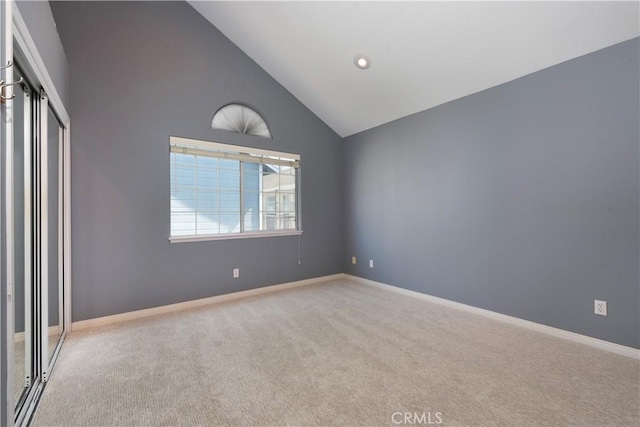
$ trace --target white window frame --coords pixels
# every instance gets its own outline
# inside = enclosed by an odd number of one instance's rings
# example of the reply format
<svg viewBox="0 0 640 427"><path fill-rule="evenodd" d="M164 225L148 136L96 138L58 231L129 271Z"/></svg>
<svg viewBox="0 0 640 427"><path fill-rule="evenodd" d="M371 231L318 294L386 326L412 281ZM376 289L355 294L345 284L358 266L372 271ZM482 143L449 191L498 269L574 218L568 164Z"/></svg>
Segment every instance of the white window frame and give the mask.
<svg viewBox="0 0 640 427"><path fill-rule="evenodd" d="M296 174L296 230L288 230L247 231L232 233L203 235L171 236L171 231L169 231L169 241L172 243L195 242L217 240L225 240L268 237L291 236L298 236L302 234L301 195L301 180L300 155L291 153L287 153L242 146L233 145L216 142L205 141L173 136L170 136L170 141L169 148L176 147L188 147L197 150L198 148L212 150L217 150L230 153L228 158L234 158L233 153L247 153L251 155L274 157L289 159L298 164ZM169 228L171 228L171 218L169 215ZM259 202L262 203L262 197ZM242 192L240 196L242 199Z"/></svg>

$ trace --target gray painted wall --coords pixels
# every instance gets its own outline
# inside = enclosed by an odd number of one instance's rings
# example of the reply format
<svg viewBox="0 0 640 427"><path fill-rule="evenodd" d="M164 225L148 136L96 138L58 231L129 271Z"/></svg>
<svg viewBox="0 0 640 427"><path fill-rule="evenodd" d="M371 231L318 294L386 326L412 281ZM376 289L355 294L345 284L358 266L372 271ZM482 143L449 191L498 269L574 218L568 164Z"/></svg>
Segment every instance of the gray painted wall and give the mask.
<svg viewBox="0 0 640 427"><path fill-rule="evenodd" d="M72 154L72 194L73 320L81 320L341 272L344 227L342 141L338 136L185 2L53 2L52 8L69 62L71 77ZM302 170L302 265L298 265L298 238L284 237L169 244L169 135L223 142L301 154ZM274 140L210 130L211 118L219 107L234 101L246 102L266 117ZM240 267L240 278L232 279L232 268Z"/></svg>
<svg viewBox="0 0 640 427"><path fill-rule="evenodd" d="M19 12L26 24L39 52L56 89L66 109L69 110L69 70L63 46L58 33L49 2L45 1L19 0L15 3Z"/></svg>
<svg viewBox="0 0 640 427"><path fill-rule="evenodd" d="M639 39L634 39L467 97L375 128L346 139L347 237L344 269L349 273L636 348L640 347L639 136ZM593 299L608 300L609 317L593 315ZM360 263L351 266L350 255L357 255ZM366 260L373 259L375 268L369 270Z"/></svg>

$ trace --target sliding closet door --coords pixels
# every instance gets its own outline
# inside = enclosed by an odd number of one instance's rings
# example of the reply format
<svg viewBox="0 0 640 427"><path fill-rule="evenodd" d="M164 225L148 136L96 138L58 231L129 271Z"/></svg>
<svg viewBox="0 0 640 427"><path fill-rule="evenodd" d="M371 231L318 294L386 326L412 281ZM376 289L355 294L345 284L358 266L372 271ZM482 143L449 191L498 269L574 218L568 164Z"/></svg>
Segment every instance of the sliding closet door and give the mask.
<svg viewBox="0 0 640 427"><path fill-rule="evenodd" d="M15 404L15 422L19 425L28 422L43 386L47 381L64 337L63 253L64 182L63 165L64 129L49 104L45 91L36 92L25 77L23 82L15 87L13 102L14 140L12 159L13 169L12 173L14 233L12 264L14 268L14 331L12 344L13 354L13 400ZM16 65L17 78L23 77L20 68Z"/></svg>
<svg viewBox="0 0 640 427"><path fill-rule="evenodd" d="M62 208L63 204L62 183L62 142L63 128L51 108L47 108L46 133L46 158L47 198L48 204L46 213L48 225L47 242L42 248L46 249L48 269L47 284L47 296L48 324L48 347L46 348L47 362L51 363L63 332L63 297L62 256L63 252L62 245Z"/></svg>
<svg viewBox="0 0 640 427"><path fill-rule="evenodd" d="M41 260L40 249L41 215L40 184L41 180L39 148L39 97L18 63L12 65L16 82L13 86L13 98L8 100L12 114L13 140L11 161L12 169L12 212L13 222L12 261L14 282L12 360L12 376L13 402L15 409L14 420L17 425L21 425L29 419L42 386L41 367L41 277L40 270Z"/></svg>
<svg viewBox="0 0 640 427"><path fill-rule="evenodd" d="M64 332L63 313L63 303L64 299L63 290L63 224L62 220L63 194L63 158L62 154L63 134L63 127L50 107L46 93L41 90L39 111L40 115L39 127L40 139L39 149L40 153L40 242L39 246L40 258L41 320L42 376L43 382L47 381L57 353Z"/></svg>
<svg viewBox="0 0 640 427"><path fill-rule="evenodd" d="M14 91L15 97L12 103L14 127L13 173L14 261L14 355L13 378L14 400L16 408L20 408L26 399L36 376L34 357L34 309L33 265L32 261L33 249L32 238L33 234L32 197L32 169L33 161L32 150L34 142L33 134L34 126L33 118L34 108L31 89L25 84L15 86ZM23 77L21 71L16 67L14 74L16 81Z"/></svg>

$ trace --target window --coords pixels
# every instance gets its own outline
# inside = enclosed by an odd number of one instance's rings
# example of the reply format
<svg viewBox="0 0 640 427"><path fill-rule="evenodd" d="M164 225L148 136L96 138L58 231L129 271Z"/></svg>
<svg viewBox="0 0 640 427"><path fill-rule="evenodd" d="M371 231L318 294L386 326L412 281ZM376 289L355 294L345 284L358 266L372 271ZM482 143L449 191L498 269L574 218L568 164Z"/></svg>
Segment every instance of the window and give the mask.
<svg viewBox="0 0 640 427"><path fill-rule="evenodd" d="M221 129L236 133L252 135L272 139L270 131L264 119L254 110L246 106L239 104L229 104L217 111L212 120L212 129Z"/></svg>
<svg viewBox="0 0 640 427"><path fill-rule="evenodd" d="M298 155L175 137L170 137L171 230L170 241L185 241L290 234L300 234L299 201L299 177L300 159Z"/></svg>

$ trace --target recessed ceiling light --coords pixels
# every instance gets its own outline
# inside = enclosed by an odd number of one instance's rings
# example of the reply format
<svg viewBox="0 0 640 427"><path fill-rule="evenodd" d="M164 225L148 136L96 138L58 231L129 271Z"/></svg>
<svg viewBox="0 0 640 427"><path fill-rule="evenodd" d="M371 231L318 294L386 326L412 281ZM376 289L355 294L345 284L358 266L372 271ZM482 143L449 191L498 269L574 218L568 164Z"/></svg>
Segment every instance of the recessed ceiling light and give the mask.
<svg viewBox="0 0 640 427"><path fill-rule="evenodd" d="M354 63L357 68L362 69L368 69L370 66L370 62L369 58L364 55L357 55L354 59Z"/></svg>

